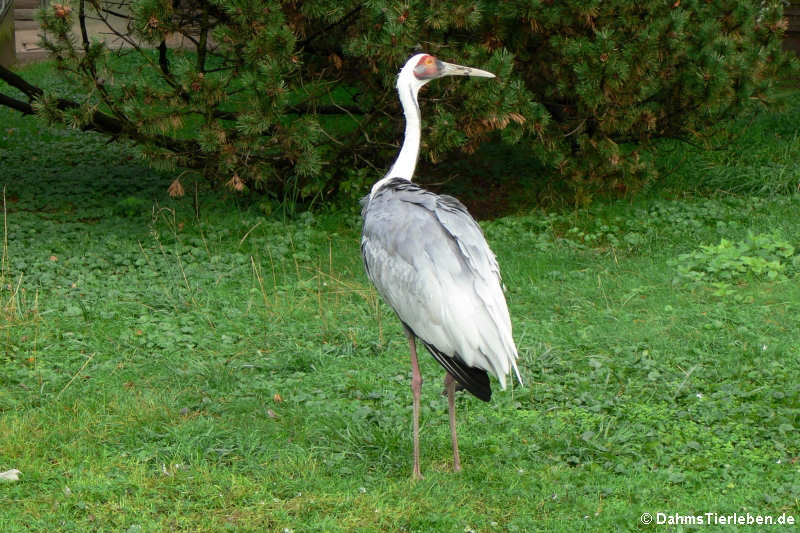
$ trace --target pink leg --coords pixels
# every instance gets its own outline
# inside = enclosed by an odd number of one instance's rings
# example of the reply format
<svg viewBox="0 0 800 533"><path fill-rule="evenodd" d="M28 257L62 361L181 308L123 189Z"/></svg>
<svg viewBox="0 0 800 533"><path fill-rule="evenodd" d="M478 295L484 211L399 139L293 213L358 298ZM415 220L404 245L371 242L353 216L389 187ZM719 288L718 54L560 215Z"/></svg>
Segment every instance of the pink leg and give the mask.
<svg viewBox="0 0 800 533"><path fill-rule="evenodd" d="M422 383L422 379L418 364L415 339L412 334L407 333L409 344L411 358L412 374L411 386L413 398L413 480L419 480L423 478L420 471L419 421L421 387Z"/></svg>
<svg viewBox="0 0 800 533"><path fill-rule="evenodd" d="M454 401L455 397L456 380L452 376L451 374L447 373L444 380L448 398L449 419L451 434L451 439L453 451L454 463L454 472L460 472L461 468L457 437L456 428L455 405Z"/></svg>

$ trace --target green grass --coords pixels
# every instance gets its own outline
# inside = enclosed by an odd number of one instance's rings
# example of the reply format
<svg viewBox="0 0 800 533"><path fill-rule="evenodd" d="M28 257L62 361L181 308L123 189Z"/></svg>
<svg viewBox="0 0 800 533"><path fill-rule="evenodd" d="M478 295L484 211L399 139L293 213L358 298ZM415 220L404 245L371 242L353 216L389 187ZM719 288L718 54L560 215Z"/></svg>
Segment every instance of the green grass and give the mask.
<svg viewBox="0 0 800 533"><path fill-rule="evenodd" d="M655 195L578 212L531 212L483 223L503 270L526 387L496 392L490 404L459 396L458 412L463 473L452 474L445 398L440 397L442 371L431 357L423 356L422 482L411 482L410 374L406 344L396 319L368 284L360 263L357 209L284 219L264 216L254 201L200 192L198 216L192 198L170 199L165 192L173 176L140 166L131 150L95 136L52 130L0 108L0 181L6 188L0 334L0 470L20 469L21 481L0 483L0 521L3 531L554 531L675 530L640 523L641 513L790 515L800 521L800 272L800 197L786 183L799 181L796 127L776 113L757 118L754 133L711 155L680 147L662 157L663 165L679 167L670 179L692 181L711 165L717 177L750 166L766 187L671 199ZM723 239L741 245L740 264L773 242L784 243L776 277L753 269L721 268L714 254ZM734 190L738 177L725 183L697 188ZM712 527L712 531L740 531L742 526ZM745 146L760 146L752 160Z"/></svg>

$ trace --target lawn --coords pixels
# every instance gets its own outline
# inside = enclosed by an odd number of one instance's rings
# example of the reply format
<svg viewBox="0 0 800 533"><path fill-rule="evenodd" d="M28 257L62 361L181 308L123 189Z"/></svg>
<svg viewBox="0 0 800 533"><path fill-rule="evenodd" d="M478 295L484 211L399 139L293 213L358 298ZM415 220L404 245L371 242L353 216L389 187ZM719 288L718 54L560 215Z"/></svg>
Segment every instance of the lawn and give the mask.
<svg viewBox="0 0 800 533"><path fill-rule="evenodd" d="M407 346L399 324L368 283L360 263L358 208L285 217L255 200L201 191L176 200L165 194L173 175L144 167L131 149L97 136L51 129L0 108L0 185L4 186L0 354L0 471L20 469L19 481L0 482L0 523L3 531L527 531L708 530L703 526L642 525L643 512L657 520L684 514L712 521L713 531L741 531L743 526L721 524L732 513L800 522L800 314L800 104L737 125L746 133L713 153L666 142L659 160L669 180L633 200L598 202L586 210L529 210L481 224L503 270L525 386L496 392L490 404L463 395L457 399L463 473L452 473L446 400L440 394L442 369L423 351L422 482L411 482L411 394ZM785 524L766 528L771 531L797 529Z"/></svg>

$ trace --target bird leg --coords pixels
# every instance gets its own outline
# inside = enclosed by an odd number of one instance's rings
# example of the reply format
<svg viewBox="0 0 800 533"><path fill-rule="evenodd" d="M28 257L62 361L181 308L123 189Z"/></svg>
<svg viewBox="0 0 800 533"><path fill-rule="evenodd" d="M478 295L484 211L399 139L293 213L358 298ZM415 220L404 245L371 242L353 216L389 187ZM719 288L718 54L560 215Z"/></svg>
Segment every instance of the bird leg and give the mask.
<svg viewBox="0 0 800 533"><path fill-rule="evenodd" d="M415 336L407 331L411 360L412 374L411 385L413 400L413 480L419 480L423 478L420 471L419 421L422 378L419 368L416 349Z"/></svg>
<svg viewBox="0 0 800 533"><path fill-rule="evenodd" d="M454 472L460 472L461 468L456 429L455 403L456 380L449 372L446 373L444 381L447 392L448 399L449 421L451 433L451 439L453 451L454 463Z"/></svg>

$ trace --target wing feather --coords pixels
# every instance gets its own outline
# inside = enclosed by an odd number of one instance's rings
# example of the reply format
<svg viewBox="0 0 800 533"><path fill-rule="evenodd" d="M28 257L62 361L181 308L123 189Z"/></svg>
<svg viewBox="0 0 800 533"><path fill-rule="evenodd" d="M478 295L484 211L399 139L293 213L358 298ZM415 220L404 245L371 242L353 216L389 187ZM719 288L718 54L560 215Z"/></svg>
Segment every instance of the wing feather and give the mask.
<svg viewBox="0 0 800 533"><path fill-rule="evenodd" d="M362 211L364 222L361 247L367 274L385 300L395 311L402 322L420 338L435 358L463 385L477 396L481 389L480 378L471 379L466 371L456 366L487 371L496 376L504 389L506 376L512 368L520 379L516 363L517 353L512 336L511 323L503 291L499 268L480 228L460 202L452 197L435 195L405 180L390 180L369 199ZM450 366L443 357L450 358L453 362Z"/></svg>

